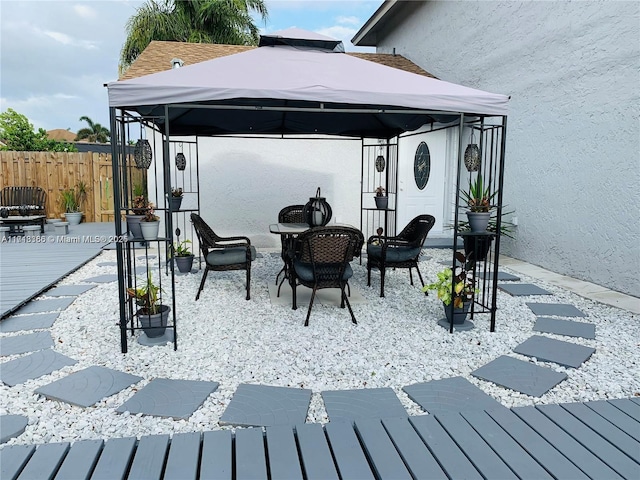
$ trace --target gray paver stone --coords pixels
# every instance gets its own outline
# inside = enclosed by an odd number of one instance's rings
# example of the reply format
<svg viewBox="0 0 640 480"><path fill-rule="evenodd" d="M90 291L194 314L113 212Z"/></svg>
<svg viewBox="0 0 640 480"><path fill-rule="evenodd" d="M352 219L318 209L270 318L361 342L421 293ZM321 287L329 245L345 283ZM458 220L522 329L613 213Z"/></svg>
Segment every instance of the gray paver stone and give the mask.
<svg viewBox="0 0 640 480"><path fill-rule="evenodd" d="M578 368L595 352L594 348L583 346L568 342L553 339L538 335L534 335L516 347L513 352L532 357L536 357L539 360L552 362L569 367Z"/></svg>
<svg viewBox="0 0 640 480"><path fill-rule="evenodd" d="M323 391L321 393L330 421L354 421L360 419L364 419L375 418L379 419L388 418L405 418L409 416L392 388L369 388L367 389L344 390L334 391Z"/></svg>
<svg viewBox="0 0 640 480"><path fill-rule="evenodd" d="M141 413L145 415L185 419L192 415L202 404L211 393L216 390L219 384L218 382L163 379L155 379L115 410L120 413L128 411L134 414Z"/></svg>
<svg viewBox="0 0 640 480"><path fill-rule="evenodd" d="M20 435L24 432L28 422L28 418L21 415L0 415L0 444L5 442Z"/></svg>
<svg viewBox="0 0 640 480"><path fill-rule="evenodd" d="M570 320L557 319L546 317L537 317L533 330L561 335L576 337L581 337L589 339L595 339L595 333L596 329L594 324L583 322L578 322Z"/></svg>
<svg viewBox="0 0 640 480"><path fill-rule="evenodd" d="M500 403L463 377L453 377L410 385L402 388L414 402L418 403L424 410L431 414L450 412L458 412L474 410L482 410L501 407Z"/></svg>
<svg viewBox="0 0 640 480"><path fill-rule="evenodd" d="M28 380L38 378L44 375L49 374L66 366L74 365L77 361L54 351L51 349L46 349L0 364L0 381L10 386L14 386Z"/></svg>
<svg viewBox="0 0 640 480"><path fill-rule="evenodd" d="M521 278L515 275L507 273L508 272L498 271L497 279L500 281L519 281L522 279ZM487 278L492 279L492 272L488 272L487 271L486 276L484 272L480 272L479 275L480 278Z"/></svg>
<svg viewBox="0 0 640 480"><path fill-rule="evenodd" d="M548 315L570 317L584 317L586 315L574 306L570 304L544 303L525 303L532 311L535 315L540 316Z"/></svg>
<svg viewBox="0 0 640 480"><path fill-rule="evenodd" d="M69 297L67 298L55 298L31 301L19 309L14 313L17 315L37 313L52 312L66 309L76 299Z"/></svg>
<svg viewBox="0 0 640 480"><path fill-rule="evenodd" d="M101 274L103 275L99 275L92 277L84 279L81 281L88 283L108 283L117 281L117 275L115 274Z"/></svg>
<svg viewBox="0 0 640 480"><path fill-rule="evenodd" d="M552 293L533 284L499 284L498 288L513 296L520 296L543 295L552 295Z"/></svg>
<svg viewBox="0 0 640 480"><path fill-rule="evenodd" d="M307 389L245 384L240 384L236 390L228 406L220 418L220 424L244 426L268 426L304 424L313 391Z"/></svg>
<svg viewBox="0 0 640 480"><path fill-rule="evenodd" d="M1 338L0 339L0 356L8 356L41 350L53 347L54 343L50 333L47 331L38 332Z"/></svg>
<svg viewBox="0 0 640 480"><path fill-rule="evenodd" d="M56 381L38 388L34 391L50 399L56 400L83 407L89 407L104 398L114 394L140 381L141 377L99 366L92 366L83 370L76 372Z"/></svg>
<svg viewBox="0 0 640 480"><path fill-rule="evenodd" d="M470 373L478 378L489 381L507 388L536 397L540 397L556 385L567 378L566 374L555 371L549 368L541 367L521 360L506 356L501 356L494 360Z"/></svg>
<svg viewBox="0 0 640 480"><path fill-rule="evenodd" d="M44 295L51 297L62 296L76 296L82 294L91 289L95 287L94 285L64 285L62 286L58 286L45 292Z"/></svg>
<svg viewBox="0 0 640 480"><path fill-rule="evenodd" d="M35 314L31 315L17 316L12 316L0 321L0 332L4 333L29 330L42 329L47 329L51 327L60 314L58 311L53 313Z"/></svg>

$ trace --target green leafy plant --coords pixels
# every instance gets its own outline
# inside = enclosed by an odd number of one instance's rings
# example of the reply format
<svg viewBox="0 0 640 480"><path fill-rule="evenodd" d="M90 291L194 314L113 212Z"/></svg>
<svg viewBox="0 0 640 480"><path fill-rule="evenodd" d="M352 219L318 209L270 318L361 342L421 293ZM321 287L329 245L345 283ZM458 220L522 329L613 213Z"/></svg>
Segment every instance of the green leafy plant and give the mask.
<svg viewBox="0 0 640 480"><path fill-rule="evenodd" d="M80 212L84 203L87 198L87 193L86 186L81 180L75 188L71 188L61 191L61 199L62 207L66 213L71 213Z"/></svg>
<svg viewBox="0 0 640 480"><path fill-rule="evenodd" d="M476 291L473 273L469 271L470 265L468 265L465 255L460 252L456 252L455 256L460 265L455 267L455 272L450 268L446 268L437 273L437 281L426 285L422 289L423 293L434 289L437 293L437 297L446 305L450 305L453 301L454 308L462 308L465 302L472 301Z"/></svg>
<svg viewBox="0 0 640 480"><path fill-rule="evenodd" d="M141 307L141 313L147 315L159 314L161 309L160 298L161 288L153 283L151 272L149 270L147 274L147 279L142 286L136 289L131 287L127 289L127 293L131 298L135 299L137 305Z"/></svg>
<svg viewBox="0 0 640 480"><path fill-rule="evenodd" d="M192 244L191 240L187 239L178 243L174 250L175 254L175 256L180 257L187 257L192 255L192 254L189 248L189 244Z"/></svg>
<svg viewBox="0 0 640 480"><path fill-rule="evenodd" d="M171 191L171 196L174 197L182 197L183 195L183 189L181 188L172 188Z"/></svg>
<svg viewBox="0 0 640 480"><path fill-rule="evenodd" d="M498 191L491 192L490 186L484 185L482 175L478 174L474 181L470 179L469 183L469 187L467 191L461 191L460 193L463 199L467 204L471 212L489 212L491 208L491 201L496 195Z"/></svg>

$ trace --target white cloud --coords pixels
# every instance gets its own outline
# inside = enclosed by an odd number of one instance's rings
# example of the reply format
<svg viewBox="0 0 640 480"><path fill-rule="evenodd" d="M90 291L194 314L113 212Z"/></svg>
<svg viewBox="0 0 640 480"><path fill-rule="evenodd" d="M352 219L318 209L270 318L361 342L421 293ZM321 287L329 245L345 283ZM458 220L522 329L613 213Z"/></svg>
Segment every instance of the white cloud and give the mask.
<svg viewBox="0 0 640 480"><path fill-rule="evenodd" d="M318 33L334 38L349 42L352 37L354 36L357 31L356 29L338 25L328 27L316 30Z"/></svg>
<svg viewBox="0 0 640 480"><path fill-rule="evenodd" d="M97 12L92 8L84 4L78 4L73 7L74 10L77 15L83 18L96 18L97 16Z"/></svg>
<svg viewBox="0 0 640 480"><path fill-rule="evenodd" d="M349 24L358 26L362 23L360 19L358 17L352 16L340 16L336 18L336 22L339 24Z"/></svg>
<svg viewBox="0 0 640 480"><path fill-rule="evenodd" d="M89 50L97 49L98 48L95 42L90 41L86 40L82 40L74 38L64 33L52 31L41 31L41 33L51 38L64 45L74 46Z"/></svg>

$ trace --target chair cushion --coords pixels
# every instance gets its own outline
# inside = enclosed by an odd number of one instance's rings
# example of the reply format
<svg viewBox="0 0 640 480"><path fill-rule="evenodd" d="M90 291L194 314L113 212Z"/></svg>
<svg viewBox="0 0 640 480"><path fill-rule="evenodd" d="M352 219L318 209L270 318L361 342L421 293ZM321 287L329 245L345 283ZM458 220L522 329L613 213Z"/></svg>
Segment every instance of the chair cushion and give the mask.
<svg viewBox="0 0 640 480"><path fill-rule="evenodd" d="M301 281L310 282L314 281L312 264L298 261L299 260L294 260L293 264L296 275L300 278ZM353 271L351 265L347 264L344 271L342 279L346 281L353 276ZM330 266L335 265L336 270L340 268L340 264L321 264L316 266L316 268L323 268L323 266L332 267Z"/></svg>
<svg viewBox="0 0 640 480"><path fill-rule="evenodd" d="M386 262L404 262L416 258L419 254L422 248L418 247L388 247L386 254ZM367 244L367 253L370 258L380 259L382 254L382 246L379 245Z"/></svg>
<svg viewBox="0 0 640 480"><path fill-rule="evenodd" d="M246 263L246 247L233 247L224 249L211 251L206 258L206 262L211 265L215 265L219 266ZM251 255L251 261L255 260L256 256L256 251L254 247L250 245Z"/></svg>

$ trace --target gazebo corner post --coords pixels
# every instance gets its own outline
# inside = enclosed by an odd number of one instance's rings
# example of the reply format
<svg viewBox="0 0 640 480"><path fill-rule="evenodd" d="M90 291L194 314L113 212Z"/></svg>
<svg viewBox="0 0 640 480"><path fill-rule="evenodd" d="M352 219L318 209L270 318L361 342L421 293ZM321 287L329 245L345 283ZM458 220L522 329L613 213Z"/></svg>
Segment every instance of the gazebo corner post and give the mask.
<svg viewBox="0 0 640 480"><path fill-rule="evenodd" d="M445 307L450 308L449 333L453 333L454 329L453 325L454 317L454 303L453 299L455 296L455 284L453 280L455 276L457 244L459 228L459 214L460 192L461 170L461 166L463 159L463 135L464 121L465 117L464 113L460 113L460 117L458 129L458 141L456 175L455 204L454 216L452 266L452 275L451 296L452 300L451 304ZM462 267L466 269L466 264Z"/></svg>
<svg viewBox="0 0 640 480"><path fill-rule="evenodd" d="M173 235L173 214L169 202L171 191L171 169L170 146L170 134L169 105L164 104L164 122L163 161L163 187L165 207L169 206L169 208L165 208L165 220L166 224L165 229L167 240L166 247L166 251L171 252L171 265L170 270L172 313L174 341L174 351L177 351L178 337L177 333L176 316L175 281L175 267L173 259L174 246Z"/></svg>
<svg viewBox="0 0 640 480"><path fill-rule="evenodd" d="M498 271L499 267L499 261L501 238L501 230L503 203L503 189L505 164L506 142L507 118L505 114L502 118L500 153L498 173L498 208L496 222L496 233L495 252L493 268L492 285L492 297L490 325L490 332L495 332L495 320L497 308Z"/></svg>
<svg viewBox="0 0 640 480"><path fill-rule="evenodd" d="M118 147L118 141L116 115L116 107L110 107L111 150L112 158L112 175L113 179L112 183L114 202L114 219L116 239L122 238L122 223L120 215L121 204L120 171L119 152L123 156L126 170L126 144L122 138L120 141L120 150ZM118 283L119 305L119 319L121 351L124 355L128 349L127 342L126 300L125 291L125 277L124 264L123 243L119 241L116 244ZM123 122L121 118L120 130L124 136Z"/></svg>

